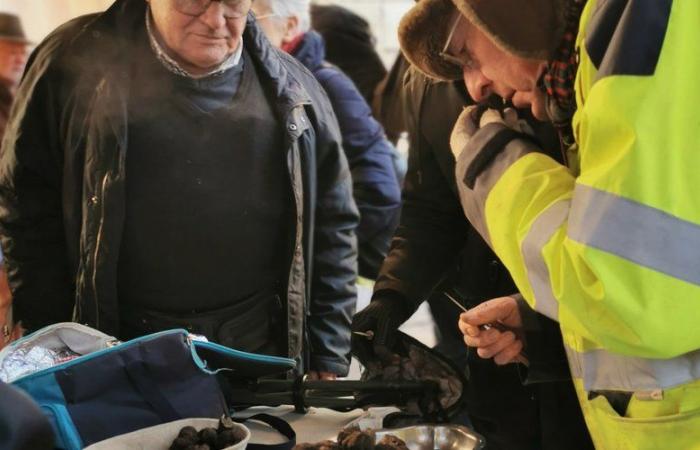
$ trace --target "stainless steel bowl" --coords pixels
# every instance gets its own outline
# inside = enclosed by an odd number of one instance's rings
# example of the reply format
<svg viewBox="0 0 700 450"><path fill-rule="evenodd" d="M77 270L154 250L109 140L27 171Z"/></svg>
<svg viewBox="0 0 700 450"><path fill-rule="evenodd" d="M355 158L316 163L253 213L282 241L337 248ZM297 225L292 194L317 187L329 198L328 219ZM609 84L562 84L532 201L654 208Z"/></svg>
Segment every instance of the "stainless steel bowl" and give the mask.
<svg viewBox="0 0 700 450"><path fill-rule="evenodd" d="M462 426L452 425L421 425L395 429L387 429L377 430L376 435L376 442L378 442L387 434L393 435L403 440L407 445L410 450L478 450L484 448L485 442L481 436L467 428Z"/></svg>

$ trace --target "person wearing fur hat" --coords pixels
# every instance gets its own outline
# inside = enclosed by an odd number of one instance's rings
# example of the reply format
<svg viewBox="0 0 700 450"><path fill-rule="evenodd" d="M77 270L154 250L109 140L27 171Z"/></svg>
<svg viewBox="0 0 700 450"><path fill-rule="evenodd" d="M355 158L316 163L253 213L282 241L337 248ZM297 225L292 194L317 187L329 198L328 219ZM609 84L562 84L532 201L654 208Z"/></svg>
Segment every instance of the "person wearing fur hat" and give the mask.
<svg viewBox="0 0 700 450"><path fill-rule="evenodd" d="M536 117L553 122L559 130L567 162L564 166L539 151L539 144L514 111L499 112L472 107L462 112L451 135L451 146L457 162L456 173L464 213L509 269L527 305L508 297L491 300L462 315L459 325L469 346L476 347L480 356L504 364L518 360L529 346L517 336L532 309L559 321L580 403L596 448L607 449L699 448L700 436L700 332L695 324L700 290L700 205L697 200L699 155L700 129L694 110L700 98L700 67L695 46L700 3L677 1L530 0L526 6L513 0L422 0L404 17L399 31L402 48L410 62L431 77L446 80L463 79L471 96L478 102L494 92L519 107L530 107ZM497 322L511 330L482 326Z"/></svg>

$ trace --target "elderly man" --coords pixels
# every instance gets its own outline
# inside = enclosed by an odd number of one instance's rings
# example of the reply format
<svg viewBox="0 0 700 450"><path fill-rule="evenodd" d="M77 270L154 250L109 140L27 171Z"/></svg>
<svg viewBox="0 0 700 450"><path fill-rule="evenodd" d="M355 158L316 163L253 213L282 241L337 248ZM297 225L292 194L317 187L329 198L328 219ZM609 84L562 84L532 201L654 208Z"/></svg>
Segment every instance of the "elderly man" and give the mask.
<svg viewBox="0 0 700 450"><path fill-rule="evenodd" d="M57 30L36 49L20 90L0 168L0 222L16 316L30 329L71 318L125 339L168 328L183 327L226 345L243 350L303 359L305 370L327 379L348 372L349 323L355 302L357 210L352 198L350 177L333 111L317 82L292 58L271 47L249 14L251 0L118 0L104 13L71 21Z"/></svg>
<svg viewBox="0 0 700 450"><path fill-rule="evenodd" d="M310 29L310 0L256 0L253 6L259 24L274 46L284 49L309 69L326 91L337 116L342 136L342 142L353 177L353 193L362 218L357 231L359 250L359 274L374 280L388 249L392 234L398 222L401 199L400 188L393 161L396 151L385 135L382 127L372 116L369 106L351 80L337 68L325 62L325 44L321 35Z"/></svg>
<svg viewBox="0 0 700 450"><path fill-rule="evenodd" d="M700 96L697 50L699 3L667 0L633 2L592 0L533 0L525 7L518 0L424 0L403 19L400 36L407 57L424 72L439 79L463 79L472 97L479 100L494 92L520 106L528 106L537 117L551 120L561 130L562 142L571 144L567 167L542 154L516 114L465 110L453 132L450 146L458 159L456 173L464 212L509 269L530 307L560 322L581 405L596 447L610 449L698 448L700 440L700 332L696 324L700 291L700 221L697 201L700 130L695 109ZM531 344L518 338L531 313L508 296L488 302L463 315L460 324L468 344L478 348L479 355L504 363L512 361ZM495 321L513 329L503 332L496 327L480 328Z"/></svg>

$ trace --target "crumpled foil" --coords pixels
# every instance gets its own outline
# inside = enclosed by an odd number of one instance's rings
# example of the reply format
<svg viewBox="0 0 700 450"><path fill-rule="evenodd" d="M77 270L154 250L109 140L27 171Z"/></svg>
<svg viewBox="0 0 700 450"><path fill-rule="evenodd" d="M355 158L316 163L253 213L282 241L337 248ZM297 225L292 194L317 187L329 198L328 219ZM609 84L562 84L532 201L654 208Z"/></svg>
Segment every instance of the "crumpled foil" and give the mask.
<svg viewBox="0 0 700 450"><path fill-rule="evenodd" d="M23 347L21 346L10 352L0 365L0 378L3 382L10 383L26 375L58 365L82 356L66 347L56 350L46 348L38 346L31 347L29 346Z"/></svg>

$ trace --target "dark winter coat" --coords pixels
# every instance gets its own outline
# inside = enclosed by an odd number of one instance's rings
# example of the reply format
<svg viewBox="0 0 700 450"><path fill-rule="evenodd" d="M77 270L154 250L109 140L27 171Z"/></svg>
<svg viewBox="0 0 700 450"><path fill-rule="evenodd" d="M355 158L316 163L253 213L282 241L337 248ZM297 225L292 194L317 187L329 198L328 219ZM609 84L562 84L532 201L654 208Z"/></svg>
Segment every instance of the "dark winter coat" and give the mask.
<svg viewBox="0 0 700 450"><path fill-rule="evenodd" d="M6 257L16 316L32 330L54 322L73 319L117 336L120 326L116 276L125 207L125 155L127 151L127 102L130 83L136 82L129 77L131 39L144 24L146 2L142 0L117 0L105 13L79 18L60 27L40 45L33 55L16 100L22 105L11 119L13 134L7 138L0 165L0 232ZM307 368L343 374L348 370L350 345L349 325L355 302L357 210L351 195L351 176L340 142L340 135L330 103L313 76L294 59L272 48L250 15L243 40L283 126L287 165L295 213L289 222L290 249L280 249L280 257L288 260L289 274L286 292L289 357L299 357L305 347L312 353Z"/></svg>
<svg viewBox="0 0 700 450"><path fill-rule="evenodd" d="M381 126L372 116L369 106L350 79L336 67L325 61L325 45L322 37L314 31L306 32L298 47L293 51L293 56L309 69L326 91L337 117L341 132L343 148L348 159L353 181L353 194L361 215L360 224L357 231L359 250L359 271L362 276L374 279L385 256L398 221L401 202L400 186L395 172L393 158L396 150L387 139Z"/></svg>
<svg viewBox="0 0 700 450"><path fill-rule="evenodd" d="M374 297L391 296L410 303L412 309L432 295L431 310L436 302L442 315L452 315L439 333L464 346L456 324L460 311L440 292L433 292L436 286L462 298L465 305L470 308L486 300L516 293L516 288L504 266L466 219L460 205L454 174L455 161L449 146L449 138L455 122L465 105L472 103L462 83L435 83L409 68L404 85L406 117L410 137L409 168L404 186L404 200L401 221L375 287ZM558 324L540 315L529 328L527 348L531 371L511 365L501 367L470 352L468 359L470 382L467 387L467 411L474 427L486 436L489 448L514 450L587 449L592 448L571 381L567 379L568 369ZM550 132L545 148L559 149L555 135ZM525 379L530 382L550 381L546 383L523 386Z"/></svg>

